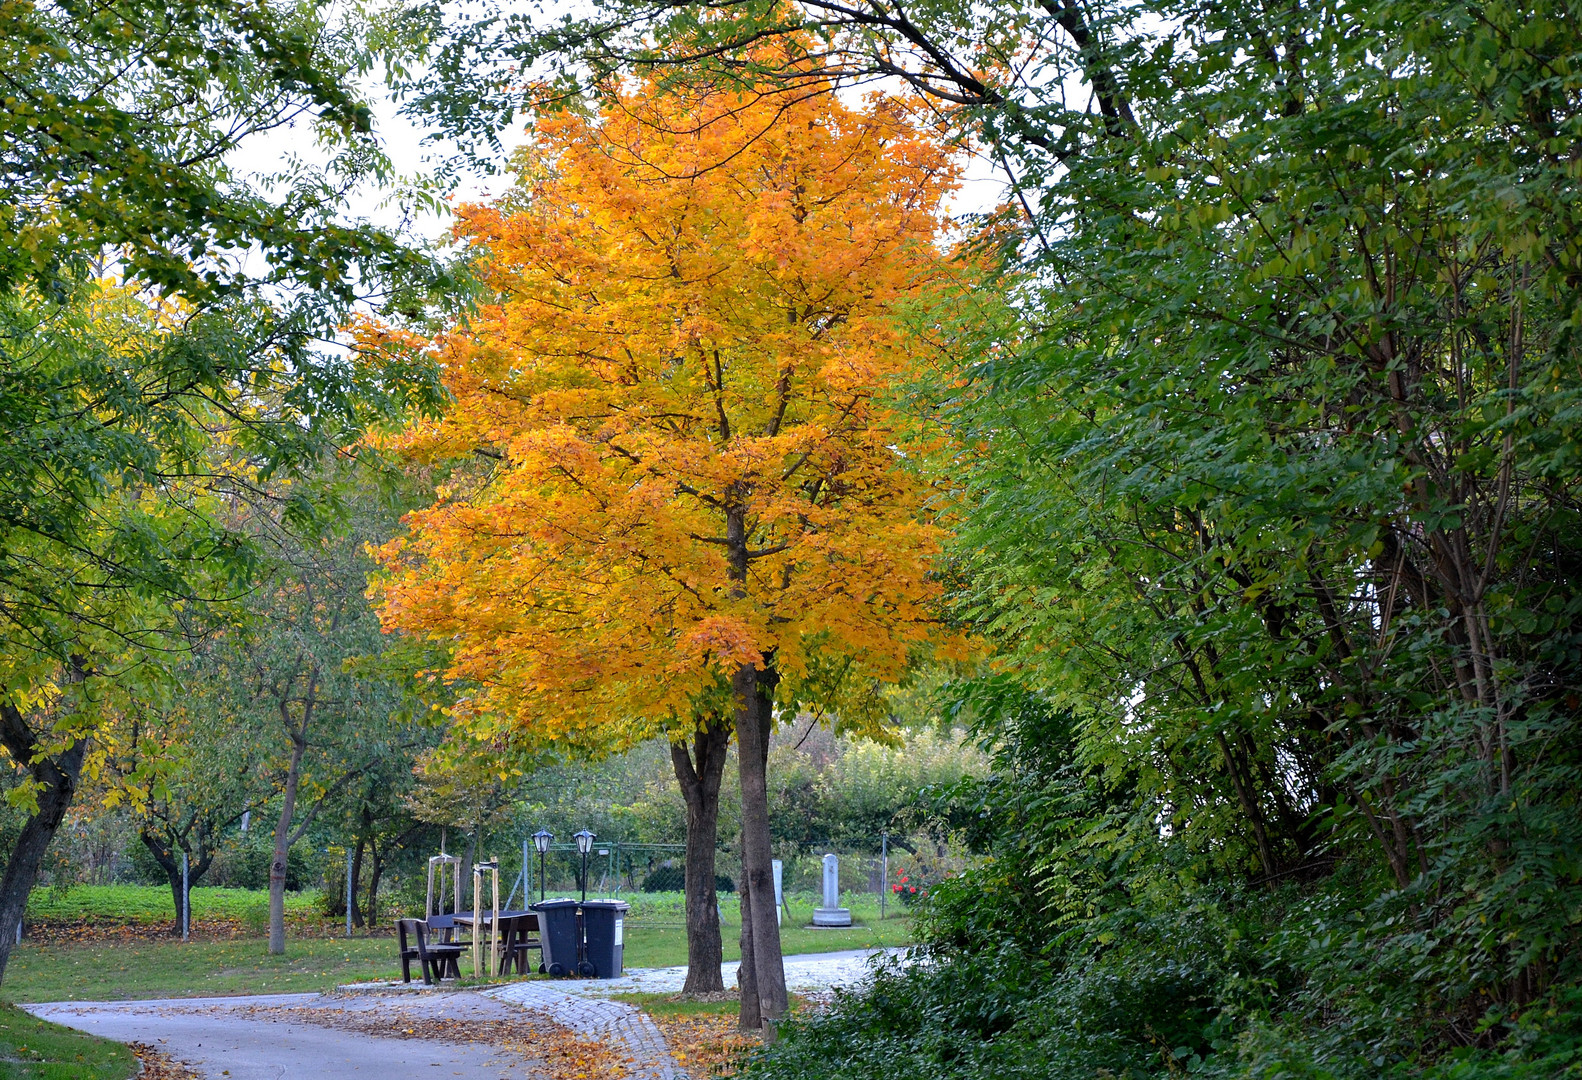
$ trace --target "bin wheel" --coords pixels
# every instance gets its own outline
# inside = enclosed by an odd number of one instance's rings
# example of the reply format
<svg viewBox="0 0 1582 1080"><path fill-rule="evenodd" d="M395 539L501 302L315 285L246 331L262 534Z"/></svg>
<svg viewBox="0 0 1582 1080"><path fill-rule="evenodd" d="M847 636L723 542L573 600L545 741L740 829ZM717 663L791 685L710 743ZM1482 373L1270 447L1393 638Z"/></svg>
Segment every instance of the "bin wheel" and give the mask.
<svg viewBox="0 0 1582 1080"><path fill-rule="evenodd" d="M546 973L546 968L541 962L538 967L538 973L542 975Z"/></svg>
<svg viewBox="0 0 1582 1080"><path fill-rule="evenodd" d="M564 965L557 963L551 963L548 968L548 974L557 977L566 975L568 973Z"/></svg>
<svg viewBox="0 0 1582 1080"><path fill-rule="evenodd" d="M596 976L596 967L589 961L583 960L578 967L578 973L584 977L592 977Z"/></svg>

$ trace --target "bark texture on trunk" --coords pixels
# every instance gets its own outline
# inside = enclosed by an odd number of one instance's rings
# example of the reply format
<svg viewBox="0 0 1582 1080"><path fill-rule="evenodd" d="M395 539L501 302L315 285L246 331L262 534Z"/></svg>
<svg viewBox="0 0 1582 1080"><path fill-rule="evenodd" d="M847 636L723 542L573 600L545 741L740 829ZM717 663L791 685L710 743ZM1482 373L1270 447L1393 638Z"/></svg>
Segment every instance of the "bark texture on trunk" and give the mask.
<svg viewBox="0 0 1582 1080"><path fill-rule="evenodd" d="M377 924L378 916L377 904L379 887L383 869L383 860L376 847L372 853L371 862L370 879L366 902L367 910L367 925L371 928Z"/></svg>
<svg viewBox="0 0 1582 1080"><path fill-rule="evenodd" d="M742 806L743 912L744 943L750 927L754 994L761 1022L778 1021L788 1008L779 930L774 901L766 775L768 744L773 722L773 697L778 678L770 655L762 670L749 663L738 668L732 680L737 710L738 759ZM741 1021L748 1020L748 990L744 981Z"/></svg>
<svg viewBox="0 0 1582 1080"><path fill-rule="evenodd" d="M306 747L306 740L293 737L293 750L287 773L281 811L274 834L275 841L269 880L269 907L270 923L268 952L272 955L282 955L285 950L284 901L289 847L295 838L291 833L299 784L301 763Z"/></svg>
<svg viewBox="0 0 1582 1080"><path fill-rule="evenodd" d="M0 743L4 744L13 761L25 767L33 780L43 785L37 793L38 809L24 825L0 879L0 983L16 939L16 933L48 847L59 828L77 790L88 740L80 738L62 753L35 760L39 744L23 713L9 702L0 702Z"/></svg>
<svg viewBox="0 0 1582 1080"><path fill-rule="evenodd" d="M686 743L671 744L672 763L688 810L685 861L685 901L688 951L688 969L683 994L724 991L721 969L723 950L717 901L716 856L720 789L728 753L731 729L728 722L718 717L704 717L694 733L690 754Z"/></svg>
<svg viewBox="0 0 1582 1080"><path fill-rule="evenodd" d="M165 873L172 893L174 916L172 934L180 934L183 897L180 854L184 851L188 854L187 884L189 889L195 886L211 865L214 856L210 844L201 830L197 836L199 856L194 861L188 840L199 827L195 822L189 822L187 828L179 834L162 838L153 829L145 827L140 833L140 839Z"/></svg>
<svg viewBox="0 0 1582 1080"><path fill-rule="evenodd" d="M746 1031L756 1031L762 1028L763 1021L757 985L755 956L752 923L752 896L749 875L744 857L739 888L741 920L740 941L740 961L738 971L739 1003L739 1029Z"/></svg>
<svg viewBox="0 0 1582 1080"><path fill-rule="evenodd" d="M366 845L366 832L359 835L351 866L349 885L349 913L351 917L351 923L354 928L363 928L365 923L362 911L358 908L358 884L361 876L364 852Z"/></svg>

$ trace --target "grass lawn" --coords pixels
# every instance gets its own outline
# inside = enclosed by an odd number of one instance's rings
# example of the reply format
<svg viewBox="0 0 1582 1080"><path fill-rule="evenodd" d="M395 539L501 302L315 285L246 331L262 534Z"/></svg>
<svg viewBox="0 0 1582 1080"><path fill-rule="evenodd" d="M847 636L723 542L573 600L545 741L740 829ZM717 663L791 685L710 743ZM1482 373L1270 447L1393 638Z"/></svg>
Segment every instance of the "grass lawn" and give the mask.
<svg viewBox="0 0 1582 1080"><path fill-rule="evenodd" d="M10 1005L0 1003L0 1077L19 1080L125 1080L136 1072L137 1062L130 1050L123 1045L40 1020Z"/></svg>
<svg viewBox="0 0 1582 1080"><path fill-rule="evenodd" d="M74 944L39 944L25 942L13 951L0 994L12 1001L101 1000L317 991L355 980L400 977L393 939L301 939L288 941L287 956L268 957L265 938L245 938L228 941L139 941Z"/></svg>
<svg viewBox="0 0 1582 1080"><path fill-rule="evenodd" d="M269 957L263 937L188 941L145 939L66 942L24 941L12 954L0 996L11 1001L102 1000L320 991L341 983L400 977L393 937L349 939L288 934L287 956ZM849 897L857 927L835 930L809 929L813 901L792 897L791 916L782 928L782 946L786 955L907 944L912 941L910 922L892 905L889 918L881 919L873 897ZM635 895L626 931L625 963L630 968L684 965L686 946L679 895ZM62 900L48 901L36 895L29 912L47 910L56 918L130 921L156 913L160 890L116 885L104 891L75 888ZM724 959L737 960L740 928L733 896L722 904ZM211 910L257 902L255 897L245 894L212 898ZM162 898L166 912L170 903L167 891ZM195 889L194 914L201 909ZM232 890L203 890L221 895Z"/></svg>
<svg viewBox="0 0 1582 1080"><path fill-rule="evenodd" d="M685 1000L676 995L668 994L631 992L610 995L612 999L635 1005L656 1017L705 1016L737 1016L740 1005L735 1001L707 1001Z"/></svg>
<svg viewBox="0 0 1582 1080"><path fill-rule="evenodd" d="M36 889L29 895L24 922L113 922L132 925L170 925L175 919L174 900L168 887L121 884L105 886L77 885L68 890ZM243 921L267 920L268 890L194 887L191 896L191 911L194 921L213 918ZM285 905L288 916L309 917L316 914L317 892L286 893Z"/></svg>
<svg viewBox="0 0 1582 1080"><path fill-rule="evenodd" d="M0 994L12 1001L100 1000L320 991L347 982L400 977L392 938L290 939L286 957L268 957L264 938L246 938L228 941L139 941L79 944L39 944L26 941L13 952ZM814 930L790 926L782 927L782 947L787 954L907 944L911 941L908 920L896 918L847 930ZM635 925L628 931L624 960L628 967L660 967L686 963L685 931L678 927L643 928ZM723 928L725 959L737 960L739 927L727 924Z"/></svg>

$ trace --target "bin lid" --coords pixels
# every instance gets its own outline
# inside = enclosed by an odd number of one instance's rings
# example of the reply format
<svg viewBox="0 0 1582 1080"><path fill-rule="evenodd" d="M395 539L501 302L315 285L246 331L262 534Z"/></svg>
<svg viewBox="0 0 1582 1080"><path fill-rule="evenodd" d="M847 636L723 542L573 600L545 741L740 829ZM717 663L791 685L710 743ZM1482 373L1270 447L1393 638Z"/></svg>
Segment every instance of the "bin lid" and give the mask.
<svg viewBox="0 0 1582 1080"><path fill-rule="evenodd" d="M538 902L530 905L534 911L558 909L568 907L578 907L578 901L570 898L557 898Z"/></svg>
<svg viewBox="0 0 1582 1080"><path fill-rule="evenodd" d="M623 901L616 899L598 899L586 901L582 906L586 909L591 908L603 910L613 910L623 912L630 910L630 905Z"/></svg>

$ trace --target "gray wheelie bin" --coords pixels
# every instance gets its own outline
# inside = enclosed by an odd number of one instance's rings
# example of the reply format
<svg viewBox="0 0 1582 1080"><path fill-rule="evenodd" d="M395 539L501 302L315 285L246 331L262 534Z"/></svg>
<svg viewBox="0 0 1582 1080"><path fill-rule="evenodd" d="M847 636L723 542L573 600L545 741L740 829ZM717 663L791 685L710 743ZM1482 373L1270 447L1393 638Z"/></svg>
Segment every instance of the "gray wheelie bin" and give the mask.
<svg viewBox="0 0 1582 1080"><path fill-rule="evenodd" d="M620 976L623 970L624 918L630 906L621 900L589 900L582 905L587 961L593 969L589 974L597 978L614 978Z"/></svg>
<svg viewBox="0 0 1582 1080"><path fill-rule="evenodd" d="M570 898L545 900L529 906L539 915L539 926L542 949L541 972L556 976L573 975L577 973L579 958L580 929L577 910L578 902Z"/></svg>

